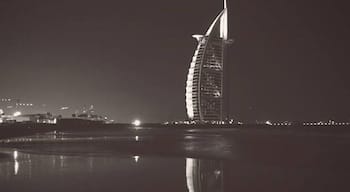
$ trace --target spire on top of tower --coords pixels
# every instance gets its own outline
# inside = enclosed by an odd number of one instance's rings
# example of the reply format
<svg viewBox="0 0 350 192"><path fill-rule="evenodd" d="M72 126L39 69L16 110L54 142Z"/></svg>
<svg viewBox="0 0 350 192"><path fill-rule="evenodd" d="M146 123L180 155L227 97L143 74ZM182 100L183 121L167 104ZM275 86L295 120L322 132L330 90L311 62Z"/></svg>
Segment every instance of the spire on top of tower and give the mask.
<svg viewBox="0 0 350 192"><path fill-rule="evenodd" d="M228 15L227 4L227 0L222 0L224 1L224 5L223 14L221 17L220 22L220 32L221 36L224 40L228 40Z"/></svg>
<svg viewBox="0 0 350 192"><path fill-rule="evenodd" d="M219 31L220 37L221 38L224 40L228 40L228 13L227 4L227 0L223 0L224 6L224 8L215 19L213 23L212 23L207 31L205 36L209 36L212 32L213 29L214 31L214 27L217 26L219 27Z"/></svg>

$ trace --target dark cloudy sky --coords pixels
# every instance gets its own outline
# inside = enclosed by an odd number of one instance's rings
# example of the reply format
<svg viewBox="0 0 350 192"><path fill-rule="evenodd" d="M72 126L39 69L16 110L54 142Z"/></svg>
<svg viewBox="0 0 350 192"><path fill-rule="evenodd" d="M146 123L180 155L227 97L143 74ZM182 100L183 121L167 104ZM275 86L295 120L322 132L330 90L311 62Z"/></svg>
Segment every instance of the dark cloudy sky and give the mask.
<svg viewBox="0 0 350 192"><path fill-rule="evenodd" d="M190 61L197 42L191 38L191 34L203 34L222 7L222 2L218 0L151 0L145 1L95 0L0 0L0 97L13 97L36 103L45 103L52 112L61 106L70 106L75 109L87 105L94 104L96 111L103 113L118 121L128 122L137 117L145 121L153 121L180 120L186 117L185 102L185 82ZM342 1L284 0L236 0L229 2L229 14L230 36L236 40L229 50L231 89L231 109L233 118L243 120L289 120L349 119L350 97L349 56L350 34L348 6Z"/></svg>

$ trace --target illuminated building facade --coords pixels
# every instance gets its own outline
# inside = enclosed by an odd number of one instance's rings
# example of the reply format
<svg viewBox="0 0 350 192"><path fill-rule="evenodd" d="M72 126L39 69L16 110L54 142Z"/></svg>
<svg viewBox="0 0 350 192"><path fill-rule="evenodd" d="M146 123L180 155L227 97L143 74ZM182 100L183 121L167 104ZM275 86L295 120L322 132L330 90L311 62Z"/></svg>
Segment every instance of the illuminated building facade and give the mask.
<svg viewBox="0 0 350 192"><path fill-rule="evenodd" d="M223 97L224 79L224 71L225 49L227 45L232 42L228 38L228 13L226 0L224 0L224 8L215 19L214 21L210 26L205 35L192 35L198 41L198 45L193 56L187 78L186 87L186 106L188 118L195 121L219 121L223 120L223 115L224 111L223 107L224 101Z"/></svg>

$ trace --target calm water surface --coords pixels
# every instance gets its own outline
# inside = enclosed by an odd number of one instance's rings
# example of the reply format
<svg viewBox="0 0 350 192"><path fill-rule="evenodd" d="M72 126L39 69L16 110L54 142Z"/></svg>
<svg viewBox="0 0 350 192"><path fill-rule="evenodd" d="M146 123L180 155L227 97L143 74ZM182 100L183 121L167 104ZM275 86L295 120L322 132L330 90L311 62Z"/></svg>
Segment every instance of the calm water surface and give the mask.
<svg viewBox="0 0 350 192"><path fill-rule="evenodd" d="M128 192L133 191L215 192L224 191L350 191L350 157L349 153L350 145L350 133L294 132L282 130L252 130L222 129L203 130L199 129L185 130L173 129L131 128L120 130L93 130L81 132L56 132L6 140L2 140L0 144L0 183L1 191L122 191Z"/></svg>

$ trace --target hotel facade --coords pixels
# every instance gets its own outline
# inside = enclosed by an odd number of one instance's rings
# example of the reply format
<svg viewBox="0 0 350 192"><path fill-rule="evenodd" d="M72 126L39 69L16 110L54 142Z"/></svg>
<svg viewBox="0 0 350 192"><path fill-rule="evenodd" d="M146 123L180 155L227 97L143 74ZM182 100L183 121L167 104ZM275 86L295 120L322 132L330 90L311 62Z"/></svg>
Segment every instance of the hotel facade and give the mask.
<svg viewBox="0 0 350 192"><path fill-rule="evenodd" d="M220 121L224 120L224 96L224 86L225 52L228 44L232 43L232 40L228 39L228 13L226 0L224 0L224 8L215 19L210 26L205 35L192 35L198 42L198 44L191 61L186 83L186 107L189 120L202 122L209 121Z"/></svg>

